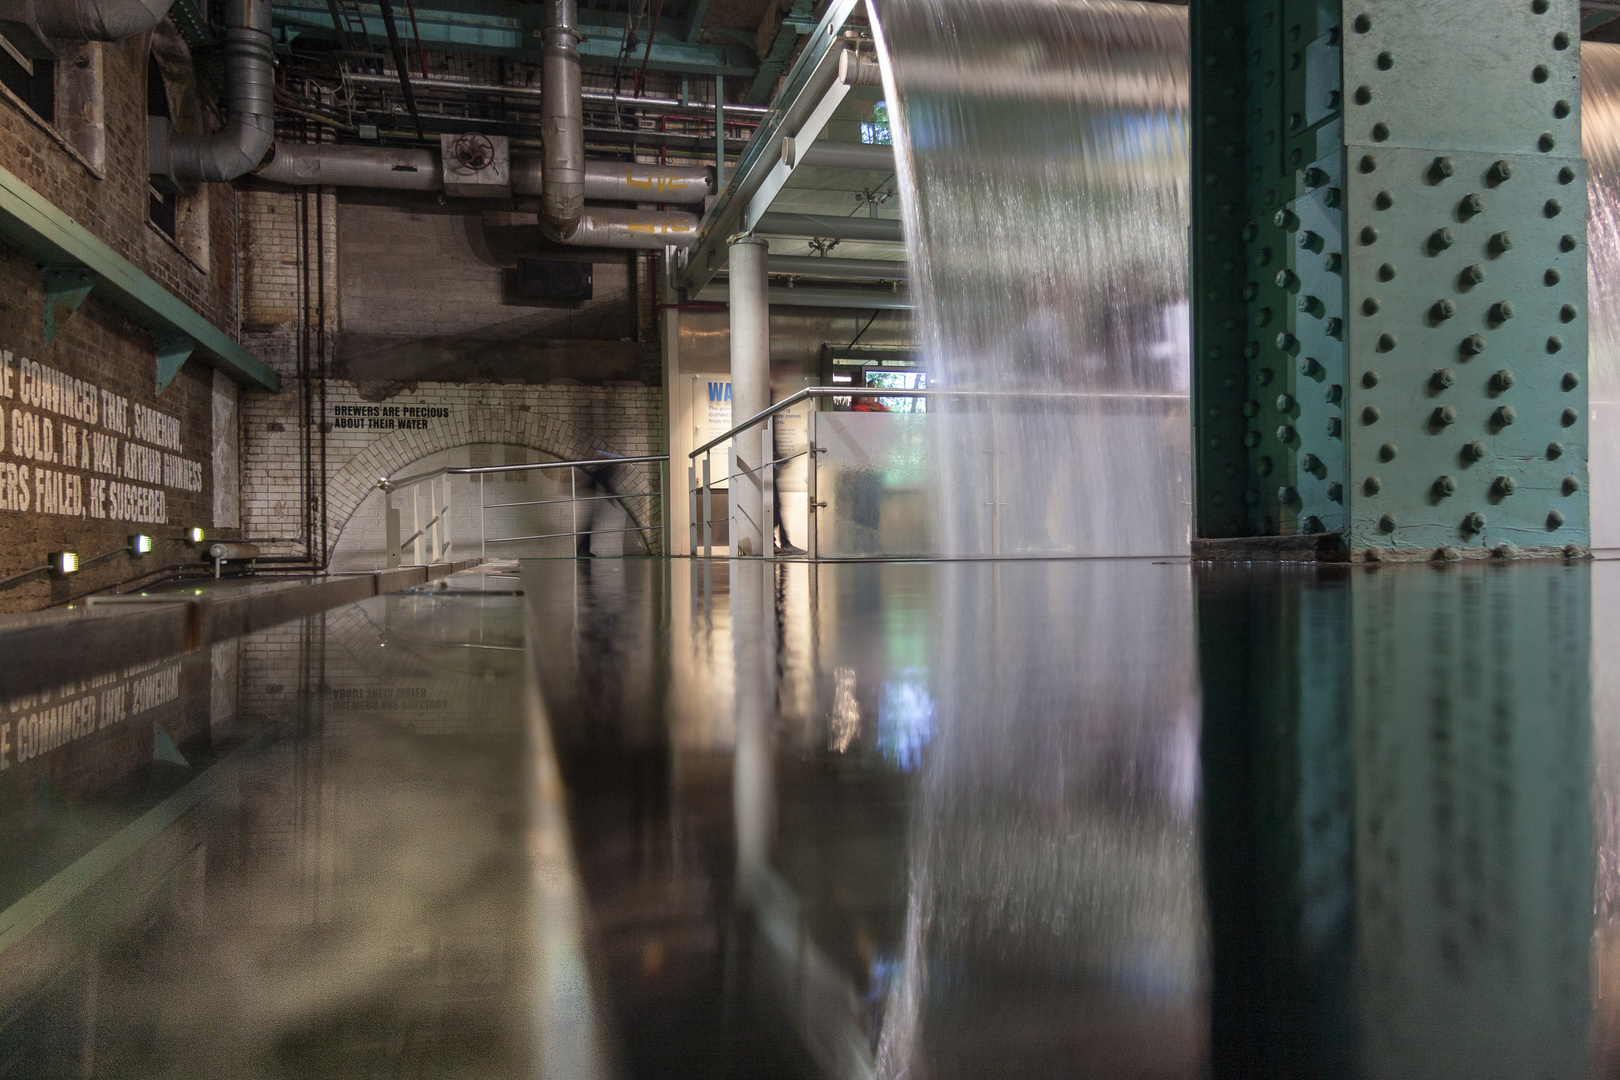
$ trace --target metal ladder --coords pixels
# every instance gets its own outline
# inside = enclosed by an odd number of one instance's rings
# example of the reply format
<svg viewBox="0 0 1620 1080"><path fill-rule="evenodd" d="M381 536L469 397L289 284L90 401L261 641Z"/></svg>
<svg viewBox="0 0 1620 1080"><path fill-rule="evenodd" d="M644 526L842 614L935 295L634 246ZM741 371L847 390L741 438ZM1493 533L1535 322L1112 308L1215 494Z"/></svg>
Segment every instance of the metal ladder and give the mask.
<svg viewBox="0 0 1620 1080"><path fill-rule="evenodd" d="M373 51L363 16L357 0L328 0L328 4L334 24L346 51L368 53Z"/></svg>

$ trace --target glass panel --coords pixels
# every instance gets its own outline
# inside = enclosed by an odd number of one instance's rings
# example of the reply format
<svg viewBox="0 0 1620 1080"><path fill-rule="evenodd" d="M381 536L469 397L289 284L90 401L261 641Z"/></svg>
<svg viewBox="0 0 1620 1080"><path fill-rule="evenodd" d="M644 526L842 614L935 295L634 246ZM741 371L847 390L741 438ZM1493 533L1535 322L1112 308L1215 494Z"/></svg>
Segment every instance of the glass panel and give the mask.
<svg viewBox="0 0 1620 1080"><path fill-rule="evenodd" d="M818 554L822 557L923 556L933 554L929 490L935 481L925 415L856 412L842 413L812 413L814 443L825 452L818 455L816 498L827 505L817 511Z"/></svg>

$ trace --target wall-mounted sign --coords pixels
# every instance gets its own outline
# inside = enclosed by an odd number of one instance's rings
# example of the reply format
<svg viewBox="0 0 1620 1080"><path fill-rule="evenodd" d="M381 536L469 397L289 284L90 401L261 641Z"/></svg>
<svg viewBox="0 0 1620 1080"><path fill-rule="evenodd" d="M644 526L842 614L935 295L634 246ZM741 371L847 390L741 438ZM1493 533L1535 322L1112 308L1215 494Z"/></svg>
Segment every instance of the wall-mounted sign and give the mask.
<svg viewBox="0 0 1620 1080"><path fill-rule="evenodd" d="M202 463L185 457L180 420L100 387L0 348L0 511L146 524L169 524L168 491L201 492L204 487Z"/></svg>
<svg viewBox="0 0 1620 1080"><path fill-rule="evenodd" d="M693 440L691 445L694 449L725 433L732 427L732 387L730 374L696 375L692 377L692 396ZM710 459L711 483L716 490L725 490L728 486L726 480L729 470L730 439L712 449ZM695 461L699 483L702 478L702 456Z"/></svg>

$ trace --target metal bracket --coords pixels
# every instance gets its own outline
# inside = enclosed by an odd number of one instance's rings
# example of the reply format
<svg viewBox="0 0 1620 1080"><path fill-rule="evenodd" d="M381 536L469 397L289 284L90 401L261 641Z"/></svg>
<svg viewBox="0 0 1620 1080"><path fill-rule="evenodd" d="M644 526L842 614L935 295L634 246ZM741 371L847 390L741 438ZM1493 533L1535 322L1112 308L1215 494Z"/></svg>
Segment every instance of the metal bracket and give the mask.
<svg viewBox="0 0 1620 1080"><path fill-rule="evenodd" d="M44 344L50 345L65 324L80 307L92 289L95 279L94 273L86 267L77 265L47 265L41 267L45 297L44 328Z"/></svg>
<svg viewBox="0 0 1620 1080"><path fill-rule="evenodd" d="M171 332L159 332L155 334L156 344L157 376L157 393L163 393L195 350L196 342L188 335Z"/></svg>

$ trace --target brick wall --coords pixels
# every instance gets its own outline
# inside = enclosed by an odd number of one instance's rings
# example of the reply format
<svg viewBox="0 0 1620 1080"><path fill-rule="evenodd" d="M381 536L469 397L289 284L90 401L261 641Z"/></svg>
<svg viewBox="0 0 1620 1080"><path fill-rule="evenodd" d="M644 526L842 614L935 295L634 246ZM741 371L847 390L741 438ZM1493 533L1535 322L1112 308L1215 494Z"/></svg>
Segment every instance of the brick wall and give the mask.
<svg viewBox="0 0 1620 1080"><path fill-rule="evenodd" d="M583 305L520 301L510 294L511 264L524 241L480 211L346 193L341 198L263 187L242 191L242 342L284 376L281 395L245 391L239 407L243 434L242 508L244 533L276 555L302 555L306 504L325 509L325 546L313 544L316 553L330 552L379 477L398 474L415 461L462 446L515 446L556 459L586 458L600 451L626 456L663 452L666 443L656 341L640 341L635 261L628 253L597 253L598 299Z"/></svg>
<svg viewBox="0 0 1620 1080"><path fill-rule="evenodd" d="M72 579L54 580L38 574L0 588L0 612L34 609L198 557L178 539L185 527L215 525L212 371L192 360L160 396L157 391L154 345L151 335L93 292L49 346L44 341L44 289L34 260L6 247L0 250L0 440L0 580L42 566L51 551L75 550L89 565ZM123 42L94 48L94 64L79 73L100 70L104 145L93 159L69 146L75 123L85 118L85 102L58 95L57 115L65 118L61 128L32 113L8 91L0 94L0 164L78 223L228 333L234 333L238 316L236 268L237 210L235 191L221 184L193 192L207 243L194 245L198 262L148 222L146 84L149 35ZM199 474L177 488L165 478L139 480L140 486L164 495L163 520L139 520L127 503L107 500L109 485L137 480L123 469L126 448L161 458L163 448L135 432L109 427L106 417L70 419L50 403L23 401L25 358L179 422L180 457L200 467ZM137 531L158 538L158 551L141 559L121 553L126 536ZM97 434L118 454L117 464L82 453ZM73 497L42 502L39 485L63 487ZM25 509L16 478L25 468L32 482ZM33 448L13 438L32 429L37 439ZM235 443L235 431L217 433L226 444ZM195 100L187 106L195 117L203 112Z"/></svg>

